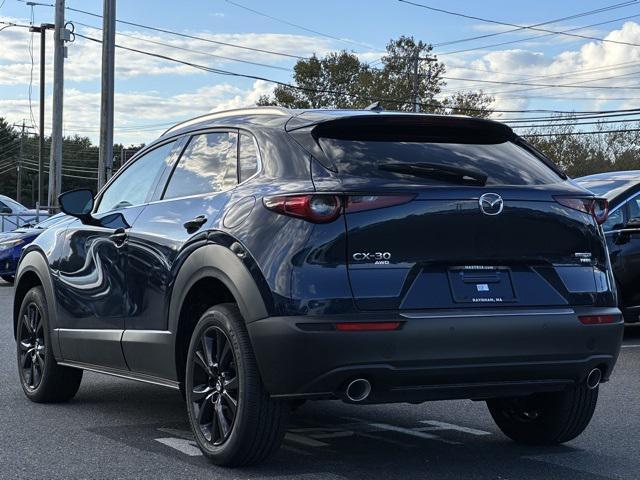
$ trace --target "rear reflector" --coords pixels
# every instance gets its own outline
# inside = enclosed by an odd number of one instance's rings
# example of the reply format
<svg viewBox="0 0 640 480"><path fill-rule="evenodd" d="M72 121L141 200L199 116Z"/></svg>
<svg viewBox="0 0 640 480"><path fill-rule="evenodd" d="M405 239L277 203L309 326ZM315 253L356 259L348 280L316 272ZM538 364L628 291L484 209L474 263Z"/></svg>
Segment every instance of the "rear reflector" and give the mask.
<svg viewBox="0 0 640 480"><path fill-rule="evenodd" d="M334 325L338 331L390 331L399 329L402 322L350 322L346 323L338 323Z"/></svg>
<svg viewBox="0 0 640 480"><path fill-rule="evenodd" d="M580 316L578 317L582 324L589 325L607 324L616 322L616 317L612 315L595 315L593 316Z"/></svg>

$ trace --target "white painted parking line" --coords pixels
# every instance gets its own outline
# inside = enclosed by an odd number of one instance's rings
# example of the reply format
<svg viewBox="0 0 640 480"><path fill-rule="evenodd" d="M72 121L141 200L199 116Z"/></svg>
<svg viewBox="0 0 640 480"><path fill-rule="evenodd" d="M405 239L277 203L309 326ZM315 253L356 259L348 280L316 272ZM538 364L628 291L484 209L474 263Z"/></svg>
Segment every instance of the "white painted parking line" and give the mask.
<svg viewBox="0 0 640 480"><path fill-rule="evenodd" d="M178 438L158 438L154 440L176 450L184 454L192 457L201 456L203 455L197 445L195 441Z"/></svg>
<svg viewBox="0 0 640 480"><path fill-rule="evenodd" d="M640 344L628 344L626 345L622 345L622 348L640 348Z"/></svg>
<svg viewBox="0 0 640 480"><path fill-rule="evenodd" d="M364 422L368 430L372 428L374 432L378 430L384 431L388 431L400 433L410 436L425 439L432 440L454 445L459 445L460 442L447 440L435 435L410 428L407 428L389 424L376 422ZM351 418L346 419L362 422L362 420Z"/></svg>
<svg viewBox="0 0 640 480"><path fill-rule="evenodd" d="M473 435L480 436L492 435L492 433L485 431L468 427L461 426L445 422L438 421L434 420L424 420L420 422L431 426L429 427L423 427L415 430L423 431L421 432L430 431L453 430Z"/></svg>

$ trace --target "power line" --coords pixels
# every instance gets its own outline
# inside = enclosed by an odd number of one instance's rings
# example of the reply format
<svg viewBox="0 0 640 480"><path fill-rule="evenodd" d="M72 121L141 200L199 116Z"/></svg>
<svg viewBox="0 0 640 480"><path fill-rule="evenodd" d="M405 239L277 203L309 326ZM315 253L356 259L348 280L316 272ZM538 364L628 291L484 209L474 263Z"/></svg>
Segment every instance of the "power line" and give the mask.
<svg viewBox="0 0 640 480"><path fill-rule="evenodd" d="M232 61L257 66L291 72L290 68L276 66L254 61L246 60L219 55L208 52L178 46L154 40L123 33L117 31L117 35L124 37L130 38L149 43L171 48L178 50L194 53L228 61ZM90 25L71 19L70 21L81 26L101 31L101 28Z"/></svg>
<svg viewBox="0 0 640 480"><path fill-rule="evenodd" d="M303 26L271 15L261 11L256 10L231 0L224 0L228 3L245 10L253 13L293 27L311 33L338 41L356 45L363 46L367 48L371 48L371 46L358 42L338 37L315 30Z"/></svg>
<svg viewBox="0 0 640 480"><path fill-rule="evenodd" d="M540 134L522 134L523 137L549 137L562 136L585 135L595 135L599 134L620 133L640 132L640 128L634 128L632 129L606 130L595 131L591 131L567 132L554 133Z"/></svg>
<svg viewBox="0 0 640 480"><path fill-rule="evenodd" d="M578 121L576 120L611 118L629 116L640 115L640 109L634 109L627 112L607 114L587 115L569 115L537 117L527 117L510 120L507 121L510 123L525 123L533 121L535 122L540 121Z"/></svg>
<svg viewBox="0 0 640 480"><path fill-rule="evenodd" d="M637 0L628 1L593 10L588 11L564 17L554 19L534 24L530 27L537 27L574 19L625 7L634 4ZM445 46L462 43L475 40L493 37L525 30L525 27L518 27L513 29L486 34L438 43L433 45L435 48Z"/></svg>
<svg viewBox="0 0 640 480"><path fill-rule="evenodd" d="M156 53L116 44L116 47L122 49L158 58L183 64L194 68L213 73L225 75L264 81L267 82L301 91L348 96L362 99L370 101L381 101L403 105L411 104L411 101L389 98L379 98L328 89L318 89L294 85L284 82L256 75L244 74L216 68L209 67L168 56ZM567 114L580 113L600 113L597 111L588 111L582 112L542 109L502 110L494 109L493 111L497 113L563 113ZM80 34L76 32L76 36L101 44L101 40ZM447 107L453 110L462 111L485 111L483 109ZM421 106L434 107L441 107L441 104L429 103L420 103Z"/></svg>
<svg viewBox="0 0 640 480"><path fill-rule="evenodd" d="M635 119L618 120L587 122L573 122L567 123L547 124L541 125L537 124L525 125L508 125L512 128L547 128L554 127L571 126L594 125L608 124L623 123L636 123L640 122L640 118L633 118Z"/></svg>
<svg viewBox="0 0 640 480"><path fill-rule="evenodd" d="M169 34L197 40L214 44L240 49L256 52L296 59L308 59L308 57L270 50L235 44L187 34L163 28L155 27L134 22L116 19L117 23L133 26L150 30ZM67 6L65 9L97 18L102 18L102 15L87 11ZM34 5L41 6L53 7L56 5L44 3L34 3ZM18 0L21 1L26 2L26 0Z"/></svg>
<svg viewBox="0 0 640 480"><path fill-rule="evenodd" d="M630 89L635 90L640 89L640 87L615 86L597 85L585 86L579 84L593 81L606 80L614 78L618 78L624 75L618 75L617 76L592 79L573 83L575 84L547 84L531 83L507 81L489 80L442 76L441 78L449 80L472 82L495 84L504 85L528 86L548 88L571 88L594 89L621 89L626 90ZM632 72L623 76L639 74L638 73L640 72Z"/></svg>
<svg viewBox="0 0 640 480"><path fill-rule="evenodd" d="M553 33L531 36L519 39L497 43L476 47L450 51L438 53L438 55L444 56L480 50L519 43L534 40L538 40L546 37L558 35L604 25L626 20L636 18L640 15L631 15L629 16L621 17L611 20L604 21L583 26L571 28Z"/></svg>
<svg viewBox="0 0 640 480"><path fill-rule="evenodd" d="M433 7L408 0L398 0L399 2L404 3L425 9L451 15L484 22L506 26L543 32L558 35L562 35L605 42L615 44L630 46L640 47L640 44L613 40L590 36L571 33L564 31L555 31L532 26L527 26L489 19L447 10Z"/></svg>

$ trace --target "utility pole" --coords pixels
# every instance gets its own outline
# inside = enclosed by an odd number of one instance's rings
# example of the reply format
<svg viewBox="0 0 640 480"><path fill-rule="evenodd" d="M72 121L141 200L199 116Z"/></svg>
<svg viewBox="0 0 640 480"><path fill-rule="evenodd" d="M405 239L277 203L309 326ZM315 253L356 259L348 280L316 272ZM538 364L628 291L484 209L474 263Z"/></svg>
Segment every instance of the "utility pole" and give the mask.
<svg viewBox="0 0 640 480"><path fill-rule="evenodd" d="M104 184L107 170L111 171L113 162L113 138L114 116L114 90L115 56L116 10L116 0L104 0L103 7L103 31L102 54L102 74L100 140L98 167L98 191Z"/></svg>
<svg viewBox="0 0 640 480"><path fill-rule="evenodd" d="M16 200L21 204L22 194L22 170L24 154L24 145L25 131L34 128L26 125L26 122L23 118L22 124L14 124L11 126L16 127L21 129L20 141L19 150L19 156L17 162L17 171L16 194Z"/></svg>
<svg viewBox="0 0 640 480"><path fill-rule="evenodd" d="M61 191L62 175L62 169L63 113L64 69L64 60L66 52L66 47L64 42L69 40L70 36L70 32L65 28L65 21L64 17L65 9L65 0L56 0L55 13L54 58L53 98L51 142L49 174L49 184L48 205L51 207L57 207L58 201L57 197Z"/></svg>
<svg viewBox="0 0 640 480"><path fill-rule="evenodd" d="M417 49L413 59L413 78L412 93L413 111L417 113L420 112L419 97L419 79L418 75L419 71L419 63L420 59L418 50Z"/></svg>
<svg viewBox="0 0 640 480"><path fill-rule="evenodd" d="M21 130L20 142L19 153L19 157L17 167L17 171L16 200L18 203L22 203L22 175L23 153L23 145L26 125L25 124L25 120L23 119Z"/></svg>
<svg viewBox="0 0 640 480"><path fill-rule="evenodd" d="M33 33L40 33L40 69L39 112L39 149L38 166L37 205L40 206L44 205L43 177L44 173L45 141L45 85L46 63L45 59L46 55L46 31L55 28L55 24L44 23L39 26L33 26L28 30Z"/></svg>
<svg viewBox="0 0 640 480"><path fill-rule="evenodd" d="M420 106L421 101L419 93L419 89L420 83L419 79L420 75L419 70L420 62L423 61L432 62L436 62L438 58L432 57L420 57L417 49L413 57L412 62L413 69L412 74L413 81L412 86L412 96L413 112L420 112ZM427 85L429 85L431 74L431 67L429 64L429 68L427 76Z"/></svg>

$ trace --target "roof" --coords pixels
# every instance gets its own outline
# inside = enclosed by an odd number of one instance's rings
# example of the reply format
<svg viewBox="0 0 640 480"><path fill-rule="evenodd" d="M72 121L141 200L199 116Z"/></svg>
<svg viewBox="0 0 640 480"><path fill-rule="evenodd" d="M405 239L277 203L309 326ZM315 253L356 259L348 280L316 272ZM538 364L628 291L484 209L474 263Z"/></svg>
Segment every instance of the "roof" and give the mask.
<svg viewBox="0 0 640 480"><path fill-rule="evenodd" d="M579 182L586 182L600 180L619 180L633 182L633 181L640 182L640 170L630 170L628 171L621 171L605 172L577 178L574 179Z"/></svg>
<svg viewBox="0 0 640 480"><path fill-rule="evenodd" d="M319 123L343 120L357 117L371 119L375 117L413 122L417 119L428 120L431 124L443 121L472 125L480 127L505 129L511 131L506 125L496 121L458 115L440 115L421 113L390 111L323 109L292 109L281 107L252 107L254 108L237 109L210 113L190 119L175 125L164 132L162 137L189 129L210 127L220 125L228 126L250 123L268 125L274 127L285 127L287 131L308 127Z"/></svg>

